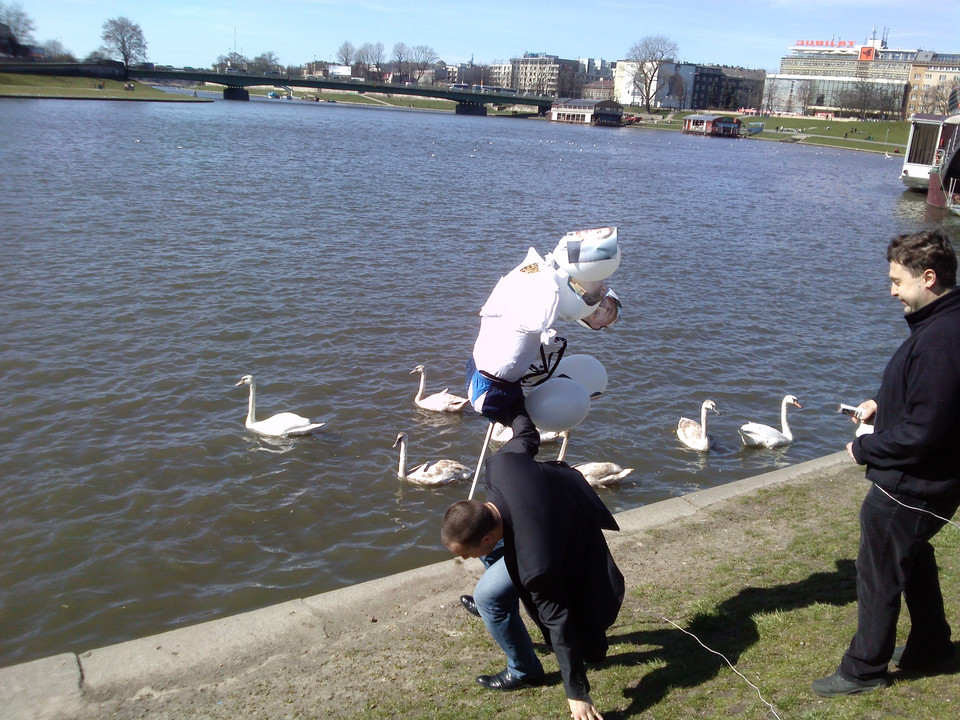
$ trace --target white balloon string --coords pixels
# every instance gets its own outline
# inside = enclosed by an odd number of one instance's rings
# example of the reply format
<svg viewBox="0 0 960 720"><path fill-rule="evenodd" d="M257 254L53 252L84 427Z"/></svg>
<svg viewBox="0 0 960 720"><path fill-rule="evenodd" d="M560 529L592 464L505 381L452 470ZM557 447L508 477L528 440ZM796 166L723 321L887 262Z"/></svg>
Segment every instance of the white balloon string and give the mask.
<svg viewBox="0 0 960 720"><path fill-rule="evenodd" d="M905 508L918 512L928 514L935 518L960 529L960 525L947 518L944 518L932 512L922 508L906 504L894 497L886 490L875 483L873 485L892 500Z"/></svg>
<svg viewBox="0 0 960 720"><path fill-rule="evenodd" d="M693 638L701 647L723 659L733 672L741 678L751 687L755 690L760 700L769 707L774 717L778 720L782 720L776 710L775 706L764 698L759 687L753 683L735 667L731 661L723 654L709 647L704 643L693 633L679 625L673 621L657 613L647 611L643 611L671 625L685 634Z"/></svg>
<svg viewBox="0 0 960 720"><path fill-rule="evenodd" d="M488 447L490 443L494 427L494 423L491 421L488 426L480 455L478 461L471 488L468 496L468 500L473 499L478 480L485 457Z"/></svg>

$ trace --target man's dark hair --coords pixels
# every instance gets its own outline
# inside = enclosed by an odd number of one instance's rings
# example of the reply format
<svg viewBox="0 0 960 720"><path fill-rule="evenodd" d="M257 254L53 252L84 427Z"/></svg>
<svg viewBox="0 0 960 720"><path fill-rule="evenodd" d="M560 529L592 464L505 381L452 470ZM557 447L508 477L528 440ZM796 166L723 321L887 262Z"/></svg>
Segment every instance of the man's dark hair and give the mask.
<svg viewBox="0 0 960 720"><path fill-rule="evenodd" d="M495 528L497 523L496 517L485 503L475 500L462 500L455 503L448 508L444 516L441 527L441 540L447 549L454 543L466 547L476 547L481 541L483 536Z"/></svg>
<svg viewBox="0 0 960 720"><path fill-rule="evenodd" d="M898 235L890 243L887 250L887 260L904 266L916 277L928 269L934 270L940 287L951 288L956 285L957 257L949 238L942 230L928 230L915 233Z"/></svg>

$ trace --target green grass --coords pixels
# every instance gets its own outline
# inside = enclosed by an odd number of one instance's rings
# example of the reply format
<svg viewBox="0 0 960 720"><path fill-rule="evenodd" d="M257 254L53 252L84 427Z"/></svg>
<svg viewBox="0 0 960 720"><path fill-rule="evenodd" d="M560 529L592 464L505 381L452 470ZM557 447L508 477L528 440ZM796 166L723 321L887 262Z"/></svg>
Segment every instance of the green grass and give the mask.
<svg viewBox="0 0 960 720"><path fill-rule="evenodd" d="M892 687L871 694L826 700L813 694L809 683L834 671L856 627L855 555L858 542L857 511L866 486L856 468L847 468L844 475L822 482L775 488L730 503L646 535L634 548L613 547L621 566L634 562L643 565L642 580L631 586L617 622L608 634L611 646L606 662L589 670L593 697L605 720L701 718L773 718L850 720L864 718L954 718L960 705L960 686L956 674L913 678L894 671ZM506 694L486 693L473 687L472 675L501 670L502 659L477 622L462 636L448 638L432 632L422 640L441 661L438 672L421 672L411 693L373 693L356 718L451 718L457 720L554 718L567 715L557 664L552 654L541 654L548 680L547 687ZM948 525L935 540L948 616L956 622L960 611L960 532ZM898 642L903 642L909 625L903 617ZM735 664L741 678L717 652ZM687 547L687 556L670 550Z"/></svg>
<svg viewBox="0 0 960 720"><path fill-rule="evenodd" d="M194 102L198 99L191 96L171 94L133 80L134 91L126 90L124 82L115 80L100 80L88 78L37 75L13 73L0 73L0 97L56 98L61 99L93 99L139 101Z"/></svg>
<svg viewBox="0 0 960 720"><path fill-rule="evenodd" d="M778 141L882 153L898 154L902 156L905 150L910 128L910 121L886 121L868 122L841 120L829 120L811 117L759 117L741 116L742 122L765 122L764 132L749 137L753 139ZM682 127L682 118L690 114L705 113L709 111L676 113L673 117L678 130ZM777 127L783 127L779 133Z"/></svg>

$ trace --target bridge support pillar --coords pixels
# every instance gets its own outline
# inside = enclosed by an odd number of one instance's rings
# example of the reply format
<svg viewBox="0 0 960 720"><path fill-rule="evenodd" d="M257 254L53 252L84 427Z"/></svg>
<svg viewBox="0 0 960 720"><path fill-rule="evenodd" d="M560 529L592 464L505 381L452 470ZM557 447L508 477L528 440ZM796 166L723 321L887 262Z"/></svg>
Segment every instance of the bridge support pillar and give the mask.
<svg viewBox="0 0 960 720"><path fill-rule="evenodd" d="M231 87L229 86L224 88L223 93L223 98L226 100L230 100L249 101L249 91L242 87Z"/></svg>
<svg viewBox="0 0 960 720"><path fill-rule="evenodd" d="M487 116L487 109L485 105L470 103L458 103L455 108L455 114L482 116Z"/></svg>

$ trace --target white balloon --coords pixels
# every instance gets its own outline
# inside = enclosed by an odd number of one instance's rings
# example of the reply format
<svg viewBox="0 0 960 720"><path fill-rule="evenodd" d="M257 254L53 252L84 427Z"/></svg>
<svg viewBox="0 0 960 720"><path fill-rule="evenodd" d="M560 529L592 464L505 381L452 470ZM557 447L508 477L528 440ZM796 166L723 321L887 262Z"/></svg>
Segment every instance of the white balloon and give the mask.
<svg viewBox="0 0 960 720"><path fill-rule="evenodd" d="M553 377L540 385L532 389L525 399L526 409L538 430L558 432L574 428L586 418L590 407L590 398L585 388L572 379L563 377Z"/></svg>
<svg viewBox="0 0 960 720"><path fill-rule="evenodd" d="M590 397L597 397L605 391L608 380L607 373L602 363L594 357L584 354L574 354L563 357L558 364L553 377L565 376L580 384L587 392Z"/></svg>

